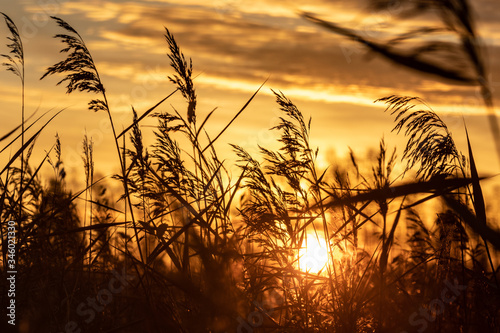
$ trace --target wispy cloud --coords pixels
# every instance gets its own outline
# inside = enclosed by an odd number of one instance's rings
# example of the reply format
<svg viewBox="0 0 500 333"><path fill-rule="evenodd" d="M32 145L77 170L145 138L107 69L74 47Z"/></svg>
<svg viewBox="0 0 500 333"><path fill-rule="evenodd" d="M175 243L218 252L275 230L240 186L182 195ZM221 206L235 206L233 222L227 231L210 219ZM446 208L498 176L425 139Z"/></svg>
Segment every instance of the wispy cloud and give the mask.
<svg viewBox="0 0 500 333"><path fill-rule="evenodd" d="M484 111L476 88L452 85L389 64L354 43L345 40L305 20L298 14L302 11L312 12L358 30L371 37L384 37L396 29L411 29L416 22L396 21L392 15L360 10L361 0L352 1L302 0L255 0L251 5L239 0L218 0L214 1L190 0L105 1L89 0L85 1L61 1L57 14L69 22L82 34L93 55L111 97L118 98L114 111L129 112L131 103L140 110L149 107L156 97L164 95L171 87L167 77L171 72L166 55L167 50L163 36L165 26L173 33L186 56L192 57L199 94L212 103L211 108L232 101L245 101L265 79L270 78L265 87L281 90L289 97L315 106L315 118L330 119L323 113L330 112L332 105L350 105L358 110L368 107L376 99L393 93L416 95L425 98L442 113L476 114ZM500 102L500 67L496 60L500 55L500 36L497 20L500 10L495 0L480 0L476 8L479 18L479 30L488 48L489 64L496 101ZM62 56L57 53L61 45L50 38L57 28L49 22L38 30L37 37L29 42L27 63L34 86L44 70ZM35 0L19 3L17 19L24 18L29 20L43 9ZM37 92L47 100L61 101L62 92L59 86ZM360 120L355 111L341 116L344 124ZM263 89L261 95L270 100L270 89ZM428 24L428 18L422 16L417 23ZM255 118L263 117L264 113L257 108ZM0 82L0 86L9 86L4 82ZM367 136L371 128L366 125ZM55 99L55 92L61 93Z"/></svg>
<svg viewBox="0 0 500 333"><path fill-rule="evenodd" d="M354 14L354 5L342 11L337 10L346 2L328 2L319 0L312 2L301 1L295 2L289 1L273 2L266 0L259 0L248 6L239 1L223 0L208 3L200 0L188 0L181 3L170 1L125 2L99 1L64 3L62 13L70 16L83 15L99 27L88 44L96 43L100 53L97 58L102 58L107 64L120 62L124 66L131 62L158 63L164 61L159 57L166 53L162 37L164 26L168 27L175 35L186 54L194 58L196 70L207 74L207 78L224 77L234 87L242 86L247 82L260 82L270 75L279 87L293 88L296 94L308 99L313 95L307 91L327 86L325 91L314 95L323 100L336 101L332 96L338 88L338 99L345 100L350 90L341 87L359 86L357 90L387 92L391 90L415 92L431 98L439 97L438 102L474 93L473 89L439 85L429 89L430 83L417 74L393 68L375 58L371 59L359 45L348 42L305 21L298 14L299 10L317 11L335 8L337 17L342 17L344 21L353 23L357 29L365 29L367 34L371 28L384 28L379 16ZM104 69L108 74L123 77L125 72L110 68ZM357 92L350 99L352 103L362 103ZM119 56L124 51L130 52L128 57ZM500 53L494 47L489 55ZM487 37L495 41L496 37ZM354 21L356 17L363 20Z"/></svg>

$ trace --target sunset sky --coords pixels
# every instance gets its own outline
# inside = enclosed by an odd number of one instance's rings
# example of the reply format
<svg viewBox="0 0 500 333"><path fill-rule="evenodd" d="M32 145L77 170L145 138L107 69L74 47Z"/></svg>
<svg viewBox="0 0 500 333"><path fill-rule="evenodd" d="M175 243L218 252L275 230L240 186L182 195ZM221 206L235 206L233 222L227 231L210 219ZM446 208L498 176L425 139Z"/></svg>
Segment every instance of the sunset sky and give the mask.
<svg viewBox="0 0 500 333"><path fill-rule="evenodd" d="M218 147L224 150L229 161L232 157L227 143L239 144L252 152L258 145L273 147L275 137L267 130L277 123L278 110L270 89L280 90L297 105L306 117L312 116L312 143L321 148L323 161L332 161L334 155L345 156L349 146L361 156L385 137L389 146L402 145L395 138L404 138L390 133L394 122L381 103L373 104L374 100L391 94L414 95L423 98L448 124L460 149L466 153L462 116L466 121L480 172L491 173L500 171L480 95L476 87L455 85L392 65L361 47L302 18L300 12L309 12L359 31L370 39L432 23L428 17L400 20L390 12L376 13L365 8L364 2L342 0L254 1L221 0L217 1L186 0L110 1L2 0L0 10L10 16L18 26L25 46L26 68L26 114L49 112L44 119L63 108L67 108L47 128L37 143L33 163L39 162L45 149L50 149L57 131L63 144L63 156L68 174L82 175L81 144L85 130L94 140L96 169L105 174L117 172L116 155L105 112L97 113L87 110L87 101L97 97L86 93L65 94L65 87L55 85L62 77L51 76L39 82L46 68L64 58L59 54L62 44L51 37L62 30L47 16L55 15L69 22L83 37L94 58L107 92L111 109L120 129L131 123L131 104L141 114L176 88L166 78L173 73L166 55L167 47L164 37L165 26L172 32L185 55L193 60L198 101L198 119L203 119L213 108L218 107L207 128L214 137L268 77L269 79L249 107L221 138ZM489 72L496 104L500 105L500 34L500 6L493 0L474 1L479 33L487 49ZM0 97L2 101L2 133L6 133L20 122L20 82L10 73L3 70L0 74ZM174 107L184 113L187 107L179 94L163 103L161 110L170 111ZM6 42L8 31L2 21L0 53L7 53ZM143 127L144 132L150 132L153 128ZM143 125L154 125L153 119Z"/></svg>

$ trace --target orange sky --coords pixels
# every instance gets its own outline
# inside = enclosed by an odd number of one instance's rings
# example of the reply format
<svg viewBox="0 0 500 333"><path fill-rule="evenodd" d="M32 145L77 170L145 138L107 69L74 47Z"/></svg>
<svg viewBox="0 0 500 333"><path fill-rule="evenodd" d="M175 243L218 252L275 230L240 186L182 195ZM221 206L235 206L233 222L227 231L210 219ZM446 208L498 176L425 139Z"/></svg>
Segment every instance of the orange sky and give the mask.
<svg viewBox="0 0 500 333"><path fill-rule="evenodd" d="M382 104L373 104L373 100L392 94L413 95L423 97L447 122L460 149L466 151L462 117L466 119L479 170L488 173L497 173L499 169L480 96L474 87L458 86L391 65L356 45L317 26L300 17L299 11L312 12L362 32L369 37L378 37L388 31L401 31L416 24L426 24L425 18L397 21L392 13L377 13L361 10L360 2L316 0L312 1L262 0L247 2L234 0L204 1L199 0L167 1L154 0L142 1L81 1L35 0L13 1L2 0L0 10L10 16L18 25L25 46L26 66L26 114L49 111L49 115L63 108L68 108L50 124L37 142L33 163L40 161L45 150L49 149L57 131L63 144L63 156L67 172L76 182L83 183L83 168L81 160L81 143L85 129L95 142L96 170L106 174L117 172L116 154L105 114L87 111L87 101L97 97L84 93L65 94L64 86L55 86L58 78L52 77L39 81L46 68L62 59L60 42L51 37L61 31L47 15L58 16L70 23L84 38L93 56L108 94L111 109L120 129L131 122L131 104L140 114L175 89L166 77L172 74L166 54L167 48L163 35L165 26L173 33L186 56L192 58L195 69L199 119L203 119L213 108L218 107L207 128L215 136L263 82L268 78L268 82L243 114L221 138L218 144L230 162L233 157L227 145L230 141L255 152L257 145L273 147L275 136L267 130L275 124L279 112L270 89L283 91L307 117L312 116L312 144L320 146L325 161L331 160L334 153L344 155L349 146L361 156L369 149L377 147L383 135L390 146L402 145L391 132L393 118L385 112ZM492 0L481 0L476 8L480 33L488 50L490 76L497 106L500 102L500 73L498 59L500 43L499 24L500 6ZM0 128L4 134L20 122L20 81L10 73L2 71L0 75L0 96L3 116ZM166 102L161 110L171 110L171 105L185 111L185 102L178 96ZM2 21L0 33L7 37L7 30ZM0 53L9 52L4 43L0 48ZM155 124L152 119L143 124ZM144 127L144 133L152 129Z"/></svg>

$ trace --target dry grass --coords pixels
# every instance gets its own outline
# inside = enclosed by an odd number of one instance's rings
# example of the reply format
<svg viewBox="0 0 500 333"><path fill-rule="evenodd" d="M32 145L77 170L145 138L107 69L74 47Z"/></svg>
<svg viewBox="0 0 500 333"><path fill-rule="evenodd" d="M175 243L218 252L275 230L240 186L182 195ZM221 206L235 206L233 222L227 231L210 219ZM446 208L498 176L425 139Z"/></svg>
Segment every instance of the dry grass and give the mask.
<svg viewBox="0 0 500 333"><path fill-rule="evenodd" d="M113 130L121 171L113 180L94 180L93 141L85 135L82 154L87 187L73 195L66 187L59 138L41 163L32 169L29 159L36 137L57 114L40 126L38 118L29 127L39 128L35 135L24 141L25 127L15 129L2 137L2 142L21 130L20 134L2 148L21 146L0 172L0 209L2 221L15 220L18 224L18 319L30 331L51 332L64 330L68 321L75 321L83 331L106 332L411 332L494 331L499 325L498 268L493 265L494 252L500 249L500 232L490 227L471 148L465 158L456 148L444 122L431 109L416 110L415 98L392 96L382 99L397 119L395 130L404 130L409 142L403 154L408 169L416 170L418 179L395 183L400 175L394 175L396 156L381 140L377 160L363 172L366 162L351 155L352 164L320 169L316 164L318 150L309 144L311 119L305 120L296 105L281 92L274 92L281 114L280 123L270 130L278 131L281 148L275 151L260 147L260 159L233 144L241 172L234 179L213 145L254 98L255 93L222 131L213 136L204 129L214 111L207 114L199 125L203 113L197 110L192 61L187 61L169 30L165 35L174 74L169 78L185 99L187 111L162 112L159 107L166 98L140 115L132 108L131 125L119 135ZM97 68L80 34L67 23L56 17L55 22L66 32L55 36L64 42L67 58L48 69L46 75L62 75L70 93L76 90L100 94L103 99L92 99L89 109L107 113L113 129L113 119ZM112 270L124 271L134 279L87 322L78 309L81 303L103 290L113 276ZM316 239L327 248L327 262L319 272L301 269L301 250ZM419 209L424 202L438 198L444 205L431 227L420 220ZM467 286L437 314L428 310L452 283ZM140 121L147 116L156 117L155 144L145 146ZM106 181L118 181L124 186L119 201L114 204L105 193ZM52 166L55 175L47 188L36 175L46 162ZM77 214L76 199L84 200L83 214ZM11 33L15 23L6 19ZM4 245L2 262L5 269L6 253ZM7 225L2 223L2 241ZM190 144L181 146L181 138Z"/></svg>

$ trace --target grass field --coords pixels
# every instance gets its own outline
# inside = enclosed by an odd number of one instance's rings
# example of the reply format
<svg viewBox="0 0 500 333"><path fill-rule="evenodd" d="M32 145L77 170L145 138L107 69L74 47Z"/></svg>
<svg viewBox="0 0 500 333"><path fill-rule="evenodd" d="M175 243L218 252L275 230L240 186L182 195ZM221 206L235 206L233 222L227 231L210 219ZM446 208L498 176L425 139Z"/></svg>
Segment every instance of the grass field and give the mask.
<svg viewBox="0 0 500 333"><path fill-rule="evenodd" d="M257 90L219 133L204 130L214 111L203 117L197 111L197 97L191 58L186 58L170 31L165 29L165 41L172 72L167 74L176 92L186 100L168 112L162 107L169 95L140 115L131 107L129 127L117 131L104 84L84 39L66 20L52 17L60 32L54 37L62 42L64 59L47 69L43 77L55 75L68 93L89 92L89 110L107 114L116 150L109 153L121 170L113 178L97 178L99 167L93 161L94 145L92 137L82 137L82 156L86 186L80 189L69 188L61 154L64 144L57 137L39 165L29 161L40 132L52 130L49 123L61 110L30 119L24 113L24 48L16 23L4 14L9 33L9 54L4 56L5 68L21 80L20 126L1 133L1 152L5 161L0 170L2 261L2 306L8 310L1 325L22 332L499 332L500 322L499 260L500 231L486 207L472 149L460 152L446 124L430 106L417 97L392 95L379 99L395 122L394 130L407 139L406 149L400 153L404 174L395 173L400 160L390 144L381 139L375 160L359 159L353 151L347 164L318 167L318 148L310 145L311 119L305 119L287 92L273 91L281 116L278 125L268 130L276 132L280 149L261 148L256 157L228 140L238 161L235 168L219 158L215 143L226 139L221 135L242 114L261 89ZM493 103L471 21L463 1L443 1L443 12L451 32L458 34L464 56L473 70L465 72L418 57L356 35L353 31L305 13L305 18L364 45L391 61L416 70L481 87L494 139L499 142ZM421 217L428 202L434 207L432 224L425 223ZM142 137L146 129L154 134L154 144L146 145ZM140 126L146 116L158 122L154 128ZM54 171L48 180L39 176L46 166ZM109 194L110 183L121 185L119 193ZM15 318L7 316L12 299L15 303Z"/></svg>

